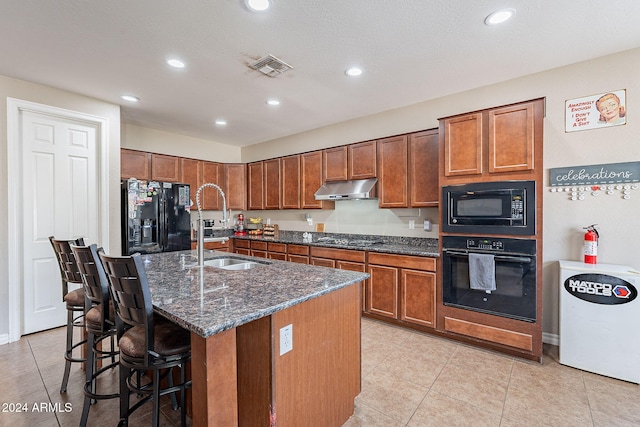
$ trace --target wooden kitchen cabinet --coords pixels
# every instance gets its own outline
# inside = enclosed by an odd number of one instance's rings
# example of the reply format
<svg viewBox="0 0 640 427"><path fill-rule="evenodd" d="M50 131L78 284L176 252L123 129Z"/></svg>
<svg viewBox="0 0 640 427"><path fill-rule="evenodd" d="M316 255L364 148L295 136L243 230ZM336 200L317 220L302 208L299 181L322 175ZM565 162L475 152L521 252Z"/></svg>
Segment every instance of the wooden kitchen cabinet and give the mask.
<svg viewBox="0 0 640 427"><path fill-rule="evenodd" d="M377 144L375 140L372 141L369 141L348 145L348 159L349 163L348 170L348 179L352 180L359 179L377 178Z"/></svg>
<svg viewBox="0 0 640 427"><path fill-rule="evenodd" d="M301 209L324 209L335 207L335 202L319 200L315 200L315 192L323 185L323 151L315 151L300 155L301 163Z"/></svg>
<svg viewBox="0 0 640 427"><path fill-rule="evenodd" d="M280 160L281 184L281 209L300 209L301 205L300 194L301 177L300 170L300 155L282 157Z"/></svg>
<svg viewBox="0 0 640 427"><path fill-rule="evenodd" d="M248 240L246 240L234 238L233 240L232 238L233 244L233 252L244 255L250 256L251 254L251 242Z"/></svg>
<svg viewBox="0 0 640 427"><path fill-rule="evenodd" d="M263 171L264 175L263 179L264 193L264 209L275 210L280 209L281 199L280 168L280 161L277 157L276 159L264 160L263 163Z"/></svg>
<svg viewBox="0 0 640 427"><path fill-rule="evenodd" d="M367 296L365 307L366 312L392 319L427 327L434 328L436 319L436 262L434 258L369 252L368 261L368 271L371 277L368 281Z"/></svg>
<svg viewBox="0 0 640 427"><path fill-rule="evenodd" d="M323 150L324 181L340 181L356 179L364 179L377 177L377 150L376 141L372 140Z"/></svg>
<svg viewBox="0 0 640 427"><path fill-rule="evenodd" d="M224 178L225 188L224 186L227 202L227 209L247 211L247 179L246 177L247 165L243 163L233 163L231 164L224 164Z"/></svg>
<svg viewBox="0 0 640 427"><path fill-rule="evenodd" d="M204 161L202 162L203 174L202 183L212 183L217 185L226 192L224 183L223 164L215 162ZM211 187L207 187L202 190L200 197L200 201L203 210L222 210L222 199L217 189ZM195 201L195 192L194 194L194 203Z"/></svg>
<svg viewBox="0 0 640 427"><path fill-rule="evenodd" d="M267 257L271 259L275 259L285 261L287 261L287 244L283 243L275 242L267 242Z"/></svg>
<svg viewBox="0 0 640 427"><path fill-rule="evenodd" d="M348 179L348 150L347 146L341 146L323 150L323 157L324 181L344 181Z"/></svg>
<svg viewBox="0 0 640 427"><path fill-rule="evenodd" d="M544 113L544 99L538 99L517 104L494 108L447 118L440 119L440 130L443 141L443 177L470 176L489 177L493 174L501 174L531 172L536 168L536 156L541 157L542 139L542 124Z"/></svg>
<svg viewBox="0 0 640 427"><path fill-rule="evenodd" d="M399 277L397 268L388 266L373 265L369 264L368 271L370 275L366 302L366 311L370 313L375 314L394 319L398 318Z"/></svg>
<svg viewBox="0 0 640 427"><path fill-rule="evenodd" d="M120 172L121 179L135 178L141 180L151 180L151 153L141 151L125 149L124 148L120 150L120 158L121 162L120 164L121 174Z"/></svg>
<svg viewBox="0 0 640 427"><path fill-rule="evenodd" d="M443 120L442 124L444 127L444 176L482 174L482 137L483 117L482 113L474 113Z"/></svg>
<svg viewBox="0 0 640 427"><path fill-rule="evenodd" d="M345 270L362 272L366 271L366 251L315 247L310 247L310 263L313 265L323 266ZM364 310L365 297L368 280L362 282L362 309Z"/></svg>
<svg viewBox="0 0 640 427"><path fill-rule="evenodd" d="M401 297L400 308L400 320L434 328L436 320L435 314L436 300L436 272L430 272L420 271L405 269L401 269L400 274Z"/></svg>
<svg viewBox="0 0 640 427"><path fill-rule="evenodd" d="M196 200L196 194L197 190L202 183L203 175L202 169L203 163L202 161L188 158L180 158L180 178L179 182L187 184L190 186L190 198L193 203L193 210L197 211Z"/></svg>
<svg viewBox="0 0 640 427"><path fill-rule="evenodd" d="M379 208L404 208L408 207L408 139L407 135L397 136L378 140L377 145L377 155L379 166L378 186Z"/></svg>
<svg viewBox="0 0 640 427"><path fill-rule="evenodd" d="M267 246L268 242L264 241L250 241L251 251L251 256L263 258L268 258L268 248Z"/></svg>
<svg viewBox="0 0 640 427"><path fill-rule="evenodd" d="M489 173L495 173L533 170L534 169L535 123L534 103L526 103L488 110L489 134L488 142L489 148Z"/></svg>
<svg viewBox="0 0 640 427"><path fill-rule="evenodd" d="M210 250L214 250L224 252L229 252L230 250L230 243L228 239L225 243L219 242L204 242L204 249ZM191 248L193 250L197 249L197 243L192 241Z"/></svg>
<svg viewBox="0 0 640 427"><path fill-rule="evenodd" d="M439 166L438 162L439 142L439 136L438 129L434 129L421 132L413 133L409 135L409 184L410 188L409 207L429 207L438 206L439 200L439 187L438 176Z"/></svg>
<svg viewBox="0 0 640 427"><path fill-rule="evenodd" d="M248 210L259 210L264 209L264 166L264 162L260 161L247 164L248 171L247 173L248 185Z"/></svg>
<svg viewBox="0 0 640 427"><path fill-rule="evenodd" d="M288 244L287 247L287 260L291 262L295 262L305 264L309 264L309 252L310 247L308 245L304 245Z"/></svg>
<svg viewBox="0 0 640 427"><path fill-rule="evenodd" d="M179 182L180 178L180 157L153 153L151 156L151 172L152 180L167 182Z"/></svg>

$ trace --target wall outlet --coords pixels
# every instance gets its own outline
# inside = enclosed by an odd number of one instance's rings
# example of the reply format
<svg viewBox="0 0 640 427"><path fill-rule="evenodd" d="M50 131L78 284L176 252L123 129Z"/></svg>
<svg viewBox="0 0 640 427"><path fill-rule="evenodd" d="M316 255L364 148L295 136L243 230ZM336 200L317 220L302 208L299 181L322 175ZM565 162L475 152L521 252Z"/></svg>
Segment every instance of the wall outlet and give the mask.
<svg viewBox="0 0 640 427"><path fill-rule="evenodd" d="M281 356L292 350L293 346L292 337L293 339L292 332L292 324L290 324L280 329L280 356Z"/></svg>
<svg viewBox="0 0 640 427"><path fill-rule="evenodd" d="M415 221L413 220L409 220L409 229L414 229L415 227Z"/></svg>

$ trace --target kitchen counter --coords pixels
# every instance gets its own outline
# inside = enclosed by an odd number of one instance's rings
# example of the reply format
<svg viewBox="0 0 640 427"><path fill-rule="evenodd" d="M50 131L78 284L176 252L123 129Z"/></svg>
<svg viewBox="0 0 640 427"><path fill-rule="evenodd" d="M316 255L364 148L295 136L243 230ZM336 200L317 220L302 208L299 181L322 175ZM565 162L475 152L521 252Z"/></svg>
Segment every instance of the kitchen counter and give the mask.
<svg viewBox="0 0 640 427"><path fill-rule="evenodd" d="M335 233L311 233L311 240L303 238L303 232L297 231L280 231L276 237L268 237L257 235L234 236L232 230L221 230L216 232L214 236L223 236L228 235L230 238L248 240L266 241L282 243L327 247L356 250L364 250L373 252L390 253L402 255L433 257L439 257L438 244L438 239L430 238L419 238L392 236L366 235ZM339 244L323 241L327 238L352 241L357 244Z"/></svg>
<svg viewBox="0 0 640 427"><path fill-rule="evenodd" d="M156 311L185 328L205 338L228 329L233 328L319 296L367 279L369 274L293 263L275 260L267 260L223 252L205 250L205 260L228 257L249 260L265 264L249 270L235 271L210 267L198 268L196 251L183 251L142 255L151 290L153 304Z"/></svg>
<svg viewBox="0 0 640 427"><path fill-rule="evenodd" d="M205 260L220 258L235 258L264 264L247 270L230 270L196 265L196 251L184 251L146 255L142 256L148 278L155 311L191 331L192 420L194 426L268 425L277 418L279 425L341 425L353 414L355 397L359 394L361 377L360 345L361 283L369 274L205 250Z"/></svg>

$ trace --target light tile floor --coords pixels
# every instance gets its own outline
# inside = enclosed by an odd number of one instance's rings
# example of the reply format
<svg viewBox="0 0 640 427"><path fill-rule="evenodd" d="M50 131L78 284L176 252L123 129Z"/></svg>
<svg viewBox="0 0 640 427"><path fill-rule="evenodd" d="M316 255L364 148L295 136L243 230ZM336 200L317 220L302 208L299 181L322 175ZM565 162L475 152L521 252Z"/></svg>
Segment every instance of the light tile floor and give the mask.
<svg viewBox="0 0 640 427"><path fill-rule="evenodd" d="M356 401L355 413L343 427L502 426L640 426L640 386L567 367L558 363L557 347L546 345L542 364L535 363L472 347L429 335L403 329L368 319L362 319L362 390ZM76 364L72 370L67 394L60 394L59 390L63 369L64 327L27 336L16 342L0 346L0 406L0 426L78 426L84 397L82 391L83 373ZM92 405L88 426L113 426L117 424L118 405L116 399ZM166 400L162 406L161 426L179 426L179 411L173 411ZM143 408L129 420L131 426L150 425L150 409ZM117 384L117 371L113 370L112 379L113 385ZM28 412L16 412L18 407L26 408Z"/></svg>
<svg viewBox="0 0 640 427"><path fill-rule="evenodd" d="M640 426L640 386L571 368L558 363L558 347L545 345L542 364L507 356L437 337L403 329L372 320L362 319L362 390L356 401L356 411L343 427L442 426L500 426L504 427L527 426Z"/></svg>

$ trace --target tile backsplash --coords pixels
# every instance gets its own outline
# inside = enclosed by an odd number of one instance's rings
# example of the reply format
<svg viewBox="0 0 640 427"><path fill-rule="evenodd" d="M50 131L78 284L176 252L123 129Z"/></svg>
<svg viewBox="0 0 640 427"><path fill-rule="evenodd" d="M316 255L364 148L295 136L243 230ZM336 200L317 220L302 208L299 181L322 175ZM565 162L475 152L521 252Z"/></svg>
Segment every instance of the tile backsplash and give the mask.
<svg viewBox="0 0 640 427"><path fill-rule="evenodd" d="M265 224L269 218L272 224L278 224L281 230L315 232L317 223L324 224L326 233L362 234L430 238L438 238L439 223L438 208L380 209L378 205L378 200L347 200L335 202L335 210L275 210L243 211L246 221L251 217L261 217ZM220 220L222 216L221 211L203 211L203 218ZM433 223L431 231L424 231L423 226L424 220L429 220ZM234 225L238 211L232 211L232 220L230 225ZM197 218L197 211L193 210L192 215L192 221L195 226ZM310 220L306 219L308 213ZM412 222L414 228L410 228Z"/></svg>

